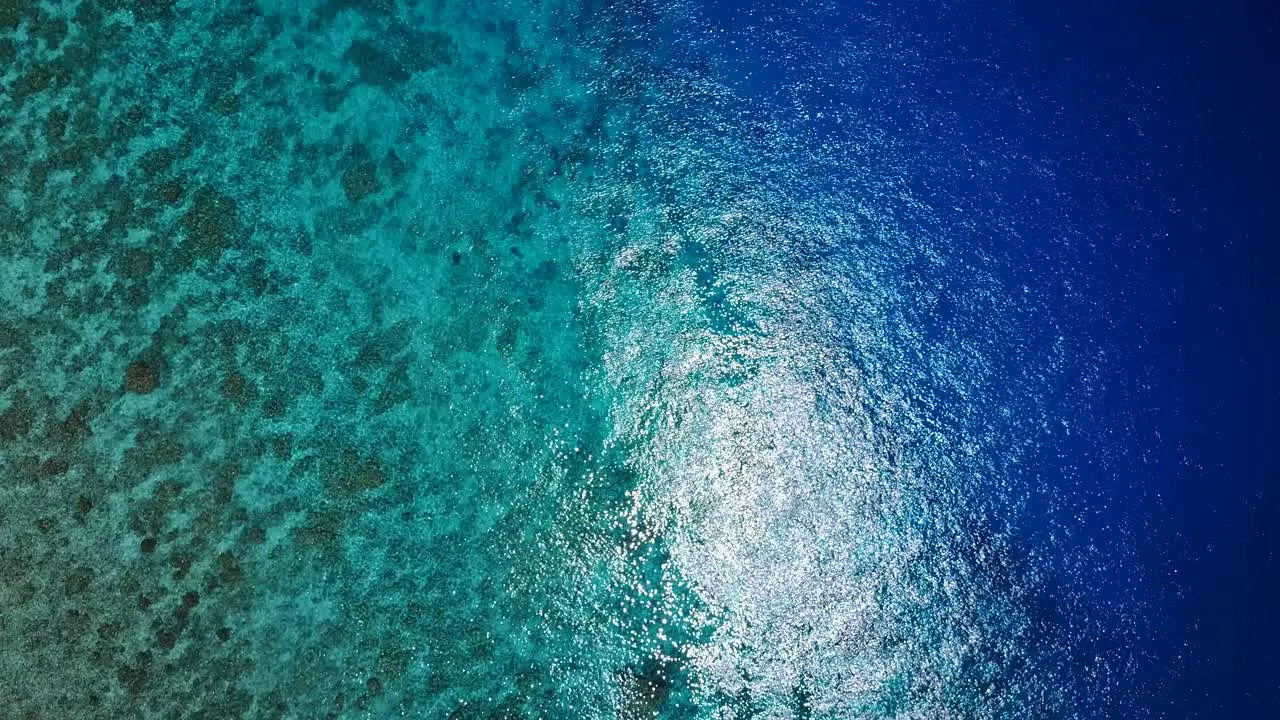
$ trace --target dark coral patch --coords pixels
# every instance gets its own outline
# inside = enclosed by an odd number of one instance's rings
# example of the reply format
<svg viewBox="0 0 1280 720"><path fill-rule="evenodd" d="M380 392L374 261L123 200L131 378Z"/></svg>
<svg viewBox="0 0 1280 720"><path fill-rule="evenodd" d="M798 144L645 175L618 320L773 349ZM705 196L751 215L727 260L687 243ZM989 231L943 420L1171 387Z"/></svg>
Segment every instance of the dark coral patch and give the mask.
<svg viewBox="0 0 1280 720"><path fill-rule="evenodd" d="M437 66L451 64L453 60L453 44L450 36L440 32L414 32L404 28L398 28L380 36L377 43L364 39L354 41L345 56L358 70L363 81L385 87L398 85L409 80L414 73L427 70Z"/></svg>
<svg viewBox="0 0 1280 720"><path fill-rule="evenodd" d="M60 442L72 442L85 439L93 433L89 423L100 409L92 402L87 399L76 404L62 421L54 425L52 429L52 438Z"/></svg>
<svg viewBox="0 0 1280 720"><path fill-rule="evenodd" d="M66 39L69 25L64 18L50 16L43 13L37 13L33 19L31 30L35 35L44 39L49 49L55 49Z"/></svg>
<svg viewBox="0 0 1280 720"><path fill-rule="evenodd" d="M50 458L41 465L41 475L45 478L51 478L60 476L66 474L70 469L70 462L63 458Z"/></svg>
<svg viewBox="0 0 1280 720"><path fill-rule="evenodd" d="M175 646L181 634L182 628L174 626L165 626L156 630L156 642L159 647L165 650L172 650Z"/></svg>
<svg viewBox="0 0 1280 720"><path fill-rule="evenodd" d="M185 192L182 184L176 181L167 181L156 185L155 192L156 197L162 202L169 205L176 205L182 198Z"/></svg>
<svg viewBox="0 0 1280 720"><path fill-rule="evenodd" d="M247 528L244 532L244 539L248 542L254 545L260 545L264 543L266 539L266 532L262 527L254 525Z"/></svg>
<svg viewBox="0 0 1280 720"><path fill-rule="evenodd" d="M274 393L267 398L263 405L262 409L264 417L271 419L278 419L284 416L288 409L288 398L282 393Z"/></svg>
<svg viewBox="0 0 1280 720"><path fill-rule="evenodd" d="M398 179L402 178L409 168L408 164L403 160L393 151L387 154L385 161L386 167L393 179Z"/></svg>
<svg viewBox="0 0 1280 720"><path fill-rule="evenodd" d="M350 166L345 169L342 175L341 182L345 194L349 202L357 203L377 193L381 187L377 177L377 167L368 157L358 156L352 159Z"/></svg>
<svg viewBox="0 0 1280 720"><path fill-rule="evenodd" d="M250 379L241 373L233 370L225 377L220 389L222 396L241 408L247 407L257 398L258 390L256 384Z"/></svg>
<svg viewBox="0 0 1280 720"><path fill-rule="evenodd" d="M159 371L155 364L143 359L139 359L132 362L126 367L124 381L124 389L126 393L141 394L147 394L156 390L160 382Z"/></svg>
<svg viewBox="0 0 1280 720"><path fill-rule="evenodd" d="M14 439L29 432L34 424L35 420L35 411L34 406L25 392L18 391L12 398L8 409L0 414L0 439Z"/></svg>
<svg viewBox="0 0 1280 720"><path fill-rule="evenodd" d="M296 529L296 537L301 544L312 546L321 546L333 543L338 539L343 522L343 517L339 509L331 505L323 505L310 511L305 522Z"/></svg>
<svg viewBox="0 0 1280 720"><path fill-rule="evenodd" d="M272 438L271 443L272 452L276 459L283 462L287 461L292 458L293 452L291 435L286 434Z"/></svg>
<svg viewBox="0 0 1280 720"><path fill-rule="evenodd" d="M173 579L178 580L185 578L194 562L194 558L190 555L186 553L175 553L170 559L170 564Z"/></svg>
<svg viewBox="0 0 1280 720"><path fill-rule="evenodd" d="M220 581L226 585L234 585L240 582L243 576L243 571L239 563L231 553L227 552L223 552L218 555L217 561L219 577Z"/></svg>
<svg viewBox="0 0 1280 720"><path fill-rule="evenodd" d="M64 592L68 597L82 594L87 591L95 575L94 571L90 568L82 566L73 571L67 578L64 583Z"/></svg>
<svg viewBox="0 0 1280 720"><path fill-rule="evenodd" d="M146 667L121 666L117 671L117 679L122 687L133 697L138 697L145 690L147 683L148 676Z"/></svg>
<svg viewBox="0 0 1280 720"><path fill-rule="evenodd" d="M234 464L227 464L219 468L213 477L213 495L215 502L222 505L229 504L234 497L235 485L239 475L239 467Z"/></svg>
<svg viewBox="0 0 1280 720"><path fill-rule="evenodd" d="M345 58L358 69L362 79L373 84L384 85L398 84L407 81L411 76L411 71L398 61L394 54L383 51L370 41L357 39L349 48Z"/></svg>
<svg viewBox="0 0 1280 720"><path fill-rule="evenodd" d="M330 475L331 485L342 492L350 494L377 489L386 483L385 471L377 458L362 457L354 448L347 448L338 462L331 468Z"/></svg>
<svg viewBox="0 0 1280 720"><path fill-rule="evenodd" d="M539 264L530 275L537 281L543 283L549 283L557 278L559 274L559 268L557 264L554 260L546 260Z"/></svg>
<svg viewBox="0 0 1280 720"><path fill-rule="evenodd" d="M24 9L34 9L35 4L21 0L0 0L0 29L12 29L17 28L22 19Z"/></svg>
<svg viewBox="0 0 1280 720"><path fill-rule="evenodd" d="M154 270L155 262L153 255L145 249L139 248L126 248L116 258L115 269L122 277L132 280L139 280L144 279Z"/></svg>
<svg viewBox="0 0 1280 720"><path fill-rule="evenodd" d="M182 244L182 250L187 257L182 259L193 261L204 258L217 260L224 251L233 247L239 242L242 229L239 224L236 204L234 200L209 186L205 186L196 191L190 207L181 222L187 233L186 241Z"/></svg>
<svg viewBox="0 0 1280 720"><path fill-rule="evenodd" d="M374 406L375 411L382 413L388 411L393 407L411 400L413 396L414 388L407 359L398 363L393 371L388 374L385 382L375 401Z"/></svg>
<svg viewBox="0 0 1280 720"><path fill-rule="evenodd" d="M354 367L363 371L371 371L388 365L401 353L410 348L416 324L408 320L400 320L384 330L367 329L353 335L350 339L351 344L358 346L359 350L353 362Z"/></svg>
<svg viewBox="0 0 1280 720"><path fill-rule="evenodd" d="M514 318L508 317L503 320L495 342L496 349L505 358L510 358L514 352L517 344L519 324Z"/></svg>
<svg viewBox="0 0 1280 720"><path fill-rule="evenodd" d="M26 74L20 75L11 85L11 95L23 101L30 96L65 85L67 81L67 67L53 62L36 63Z"/></svg>
<svg viewBox="0 0 1280 720"><path fill-rule="evenodd" d="M121 627L118 623L104 623L98 627L98 637L104 641L112 641L119 635Z"/></svg>
<svg viewBox="0 0 1280 720"><path fill-rule="evenodd" d="M153 176L168 171L178 159L177 153L173 149L166 147L161 147L146 152L139 158L138 166L146 175Z"/></svg>
<svg viewBox="0 0 1280 720"><path fill-rule="evenodd" d="M213 100L213 107L216 113L225 117L233 115L239 112L241 105L240 96L232 89L223 88L217 90Z"/></svg>

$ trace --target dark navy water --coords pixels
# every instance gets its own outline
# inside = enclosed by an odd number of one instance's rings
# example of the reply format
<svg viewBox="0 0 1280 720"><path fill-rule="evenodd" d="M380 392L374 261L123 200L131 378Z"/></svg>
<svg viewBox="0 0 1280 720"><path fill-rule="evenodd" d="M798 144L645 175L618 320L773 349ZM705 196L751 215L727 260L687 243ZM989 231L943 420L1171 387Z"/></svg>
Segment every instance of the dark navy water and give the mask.
<svg viewBox="0 0 1280 720"><path fill-rule="evenodd" d="M726 38L720 49L742 92L814 145L857 131L843 120L846 108L890 137L909 187L937 211L934 226L949 234L955 258L986 259L1004 281L1035 297L1037 315L1006 336L982 338L1008 355L1001 376L1016 387L1019 367L1065 337L1072 347L1046 390L1049 414L1064 425L1035 434L1036 449L1017 470L1033 493L1017 531L1024 550L1054 568L1055 577L1038 600L1042 632L1088 637L1060 660L1084 690L1076 709L1081 717L1267 717L1280 710L1275 604L1280 590L1275 522L1277 465L1273 420L1280 389L1275 373L1277 287L1275 206L1278 104L1268 89L1277 83L1276 17L1257 3L1210 9L1191 3L1087 3L1063 7L1003 2L778 8L748 3L708 3L705 14ZM934 332L980 332L981 322L951 303L919 320ZM940 281L958 297L974 292L962 272L943 271ZM875 67L857 67L846 61L849 47L867 48ZM1124 658L1120 667L1098 670L1101 657Z"/></svg>
<svg viewBox="0 0 1280 720"><path fill-rule="evenodd" d="M966 207L950 219L967 224L974 213L1017 232L1015 237L983 226L959 235L972 252L996 258L1003 278L1029 288L1076 348L1060 372L1052 415L1087 425L1074 433L1050 432L1020 472L1039 492L1019 530L1026 543L1059 560L1057 587L1042 598L1044 627L1091 637L1065 661L1078 681L1119 691L1114 705L1083 701L1081 716L1269 717L1280 708L1276 621L1277 579L1275 410L1280 388L1274 372L1278 275L1274 208L1277 104L1269 89L1277 80L1275 15L1256 3L1212 9L1189 3L1089 3L1064 9L1028 3L958 4L942 10L931 4L900 4L866 11L891 29L878 34L853 12L832 9L808 34L815 45L829 47L851 37L901 48L858 97L878 99L878 122L911 148L908 170L914 188L936 208ZM1052 171L1032 174L1026 160L971 176L973 148L1048 162ZM1094 677L1096 656L1128 656L1133 674L1124 680ZM1012 360L1051 339L1028 332L1007 349ZM839 103L840 91L807 89L809 108ZM786 60L772 63L773 80L785 83ZM752 14L720 7L729 25ZM755 14L757 26L770 24L766 10Z"/></svg>
<svg viewBox="0 0 1280 720"><path fill-rule="evenodd" d="M1280 574L1276 554L1277 262L1277 23L1262 4L954 2L531 2L73 0L0 4L0 718L1273 718L1280 712Z"/></svg>

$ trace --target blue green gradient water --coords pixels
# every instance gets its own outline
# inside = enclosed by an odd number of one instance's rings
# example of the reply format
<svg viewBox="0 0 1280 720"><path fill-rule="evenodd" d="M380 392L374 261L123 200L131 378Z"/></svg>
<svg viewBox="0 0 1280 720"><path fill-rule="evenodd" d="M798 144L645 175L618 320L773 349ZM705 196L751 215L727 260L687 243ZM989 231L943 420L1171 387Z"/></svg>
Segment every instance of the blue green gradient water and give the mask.
<svg viewBox="0 0 1280 720"><path fill-rule="evenodd" d="M0 388L0 703L12 717L1043 718L1063 712L1069 690L1052 662L1060 647L1034 644L1027 600L1037 583L975 498L1001 484L1026 450L1019 428L1044 422L1035 394L1016 412L979 412L965 399L993 391L1002 361L972 337L928 332L927 309L950 302L928 281L956 259L929 230L933 211L899 182L893 143L844 115L845 139L816 146L781 119L752 111L701 53L715 36L674 6L396 1L0 3L0 191ZM987 333L999 335L1033 310L977 264L968 270ZM1052 352L1027 369L1022 393L1056 372Z"/></svg>

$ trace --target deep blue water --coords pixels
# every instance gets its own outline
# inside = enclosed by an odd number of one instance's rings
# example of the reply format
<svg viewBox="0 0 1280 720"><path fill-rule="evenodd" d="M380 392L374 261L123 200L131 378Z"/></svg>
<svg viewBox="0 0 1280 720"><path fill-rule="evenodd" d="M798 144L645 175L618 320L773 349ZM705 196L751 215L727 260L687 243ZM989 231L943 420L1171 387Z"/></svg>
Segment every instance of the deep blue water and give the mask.
<svg viewBox="0 0 1280 720"><path fill-rule="evenodd" d="M1019 529L1026 542L1052 555L1088 557L1063 575L1058 597L1045 599L1048 627L1090 626L1098 639L1136 616L1142 628L1127 640L1101 640L1066 661L1077 679L1089 674L1092 654L1132 654L1136 671L1121 684L1116 703L1079 706L1081 716L1271 717L1280 710L1280 625L1274 614L1280 591L1276 528L1276 411L1280 388L1275 369L1279 272L1275 222L1280 107L1272 90L1278 82L1275 15L1259 3L1212 7L1191 3L1086 3L1060 7L1006 1L1002 3L911 3L829 10L814 17L724 3L709 11L729 28L783 26L820 51L843 41L894 42L901 55L870 71L870 89L844 93L838 68L801 68L779 56L787 46L769 47L753 82L763 103L791 71L821 87L802 89L800 105L814 109L850 101L877 105L877 123L909 147L906 171L918 191L940 209L955 206L1019 229L1016 243L975 229L958 240L995 257L1006 280L1029 287L1080 348L1062 371L1056 416L1089 424L1082 434L1049 437L1022 471L1041 496ZM996 146L1054 162L1049 177L1027 175L1014 159L1007 173L965 174L970 149ZM1069 402L1087 372L1095 373L1086 407ZM942 133L920 119L945 116ZM866 16L884 21L885 30L866 28ZM1013 335L1014 342L1044 342L1044 338ZM1061 600L1081 593L1065 610Z"/></svg>
<svg viewBox="0 0 1280 720"><path fill-rule="evenodd" d="M1081 717L1270 717L1280 710L1280 624L1273 613L1280 595L1275 515L1279 469L1274 438L1280 382L1275 371L1280 274L1276 219L1279 105L1271 89L1280 81L1275 14L1258 2L1211 8L1192 3L948 3L832 4L819 9L723 2L706 4L706 16L728 36L724 61L753 102L784 117L828 115L793 127L816 143L849 130L829 119L850 103L905 149L901 168L913 189L935 207L961 253L992 256L1006 282L1028 288L1077 348L1060 372L1052 416L1086 426L1070 436L1051 432L1020 472L1038 495L1018 528L1024 543L1064 562L1055 588L1042 597L1046 633L1079 627L1090 639L1063 663L1086 686L1095 654L1132 657L1132 674L1076 708ZM1012 361L1048 341L1032 321L1024 333L1001 336ZM848 44L870 47L876 66L856 71L832 59ZM971 159L982 152L1009 163L974 174ZM1049 161L1048 174L1029 172L1027 158ZM951 276L951 291L964 294L964 278ZM953 312L935 322L965 322ZM1132 622L1130 638L1116 629Z"/></svg>

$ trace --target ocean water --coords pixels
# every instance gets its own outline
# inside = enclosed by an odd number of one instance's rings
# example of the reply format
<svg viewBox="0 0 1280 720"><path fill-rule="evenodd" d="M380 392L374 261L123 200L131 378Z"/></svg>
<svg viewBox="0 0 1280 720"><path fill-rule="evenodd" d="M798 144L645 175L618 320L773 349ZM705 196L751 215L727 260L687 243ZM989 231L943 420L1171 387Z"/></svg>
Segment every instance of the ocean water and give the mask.
<svg viewBox="0 0 1280 720"><path fill-rule="evenodd" d="M1126 309L1147 291L1116 247L1151 248L1167 215L1155 188L1116 219L1117 188L1154 188L1153 98L1139 93L1090 128L1053 120L1060 98L1017 71L1022 44L989 34L999 24L982 8L652 2L333 0L52 0L0 4L0 716L17 718L978 718L1161 717L1159 697L1190 665L1171 653L1168 565L1151 559L1149 516L1098 510L1141 503L1152 493L1134 470L1148 441L1132 407L1116 413L1116 393L1141 393L1143 350Z"/></svg>

